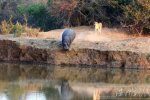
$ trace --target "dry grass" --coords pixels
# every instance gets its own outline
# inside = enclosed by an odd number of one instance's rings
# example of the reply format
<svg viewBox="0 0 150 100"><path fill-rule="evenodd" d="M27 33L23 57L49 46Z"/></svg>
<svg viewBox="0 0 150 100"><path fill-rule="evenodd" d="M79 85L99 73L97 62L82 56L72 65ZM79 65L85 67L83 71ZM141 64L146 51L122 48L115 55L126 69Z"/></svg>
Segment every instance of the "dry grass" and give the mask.
<svg viewBox="0 0 150 100"><path fill-rule="evenodd" d="M11 30L12 30L12 26L5 20L3 22L2 20L0 27L1 33L7 35L5 34L10 34Z"/></svg>
<svg viewBox="0 0 150 100"><path fill-rule="evenodd" d="M34 28L28 27L26 26L24 31L23 36L32 37L38 37L39 35L40 29L38 28Z"/></svg>
<svg viewBox="0 0 150 100"><path fill-rule="evenodd" d="M17 22L16 24L12 24L11 20L10 22L5 20L3 21L2 22L0 26L0 30L3 35L7 35L13 33L15 37L25 36L26 37L38 37L39 36L40 28L35 28L29 27L26 25L22 25L21 23Z"/></svg>

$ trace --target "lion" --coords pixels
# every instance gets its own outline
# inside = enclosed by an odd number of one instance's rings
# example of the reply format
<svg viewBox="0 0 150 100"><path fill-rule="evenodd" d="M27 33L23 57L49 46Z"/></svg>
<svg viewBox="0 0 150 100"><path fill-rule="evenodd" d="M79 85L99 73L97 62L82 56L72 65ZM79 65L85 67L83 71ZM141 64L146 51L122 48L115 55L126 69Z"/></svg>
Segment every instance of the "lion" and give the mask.
<svg viewBox="0 0 150 100"><path fill-rule="evenodd" d="M102 23L95 22L95 32L98 32L100 35L102 32Z"/></svg>

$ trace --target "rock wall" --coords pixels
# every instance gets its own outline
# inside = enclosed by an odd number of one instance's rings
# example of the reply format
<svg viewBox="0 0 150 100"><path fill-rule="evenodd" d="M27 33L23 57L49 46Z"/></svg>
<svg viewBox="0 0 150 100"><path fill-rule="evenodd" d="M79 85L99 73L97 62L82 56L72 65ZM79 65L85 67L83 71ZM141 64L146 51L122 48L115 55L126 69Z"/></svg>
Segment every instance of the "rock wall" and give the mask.
<svg viewBox="0 0 150 100"><path fill-rule="evenodd" d="M100 67L110 67L129 68L149 68L150 64L149 53L138 52L118 50L106 50L86 48L77 48L74 46L73 45L73 49L69 51L64 51L60 49L62 48L56 47L55 49L50 47L51 48L41 48L30 45L21 44L20 42L7 39L9 40L0 40L0 60L3 61L23 62L42 63L52 64L61 65L76 65L74 66L83 65L87 65L90 67L95 67L93 66ZM51 46L52 46L52 44L48 44Z"/></svg>

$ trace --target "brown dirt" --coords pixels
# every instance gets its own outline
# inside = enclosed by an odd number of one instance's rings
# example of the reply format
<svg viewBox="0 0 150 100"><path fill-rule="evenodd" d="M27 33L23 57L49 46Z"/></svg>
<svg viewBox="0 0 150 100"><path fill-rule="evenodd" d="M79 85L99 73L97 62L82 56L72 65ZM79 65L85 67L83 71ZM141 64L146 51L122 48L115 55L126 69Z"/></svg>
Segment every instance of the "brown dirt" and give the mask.
<svg viewBox="0 0 150 100"><path fill-rule="evenodd" d="M94 28L87 26L81 26L79 27L74 27L70 29L72 29L76 32L77 36L75 40L76 41L88 41L92 42L101 41L107 41L118 40L122 40L127 39L133 37L128 35L125 32L121 31L120 31L116 29L103 28L102 30L102 34L97 34L94 30ZM49 38L60 39L61 35L61 33L62 33L64 29L58 29L54 30L46 32L41 32L39 36L39 38Z"/></svg>
<svg viewBox="0 0 150 100"><path fill-rule="evenodd" d="M103 51L128 51L146 53L144 52L149 53L150 51L150 45L149 47L150 42L150 38L148 37L137 37L129 35L126 33L117 29L103 28L102 30L102 34L97 34L94 30L94 28L86 26L81 26L79 27L74 27L71 29L75 30L75 31L77 35L71 47L74 49L82 48L91 49L95 49ZM45 48L56 49L60 48L60 47L61 33L65 30L63 29L55 29L57 30L53 30L46 32L41 32L37 38L30 37L12 38L12 35L8 36L9 35L1 35L0 38L4 39L8 38L8 40L12 40L17 41L21 44L39 48Z"/></svg>
<svg viewBox="0 0 150 100"><path fill-rule="evenodd" d="M107 32L108 30L104 29L102 34L98 35L97 36L94 32L92 28L87 28L83 27L78 29L78 27L74 28L74 30L77 31L77 36L74 42L71 46L71 50L67 52L63 51L61 46L59 45L60 41L59 43L60 33L64 30L53 30L53 31L41 34L42 36L37 38L21 37L17 38L13 38L9 36L0 36L0 60L5 61L11 61L28 62L49 63L47 64L66 65L97 65L103 67L131 68L150 68L150 48L149 43L150 45L150 39L147 37L142 37L134 38L122 33L118 33L114 30ZM87 29L86 31L84 30Z"/></svg>
<svg viewBox="0 0 150 100"><path fill-rule="evenodd" d="M91 49L106 50L117 51L115 50L124 51L125 51L144 52L150 52L150 47L149 45L150 41L149 37L145 37L143 36L139 37L131 35L128 34L122 31L117 29L105 28L102 29L102 34L97 34L94 30L94 28L86 26L82 26L78 27L74 27L71 29L75 30L75 31L77 35L74 42L72 46L74 48L87 48ZM47 32L41 32L39 38L43 39L44 38L52 39L52 38L56 40L61 40L61 33L62 33L64 29L58 29ZM97 43L93 45L94 44L91 42Z"/></svg>

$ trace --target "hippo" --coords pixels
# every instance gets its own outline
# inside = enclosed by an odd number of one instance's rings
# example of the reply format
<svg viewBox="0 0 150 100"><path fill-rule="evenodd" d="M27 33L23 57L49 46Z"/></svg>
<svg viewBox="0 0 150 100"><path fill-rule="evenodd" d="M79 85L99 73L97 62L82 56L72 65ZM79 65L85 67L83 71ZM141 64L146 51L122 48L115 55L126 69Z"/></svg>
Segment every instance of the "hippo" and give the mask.
<svg viewBox="0 0 150 100"><path fill-rule="evenodd" d="M62 45L64 50L69 50L71 44L75 38L76 36L76 32L75 34L74 30L70 29L65 29L63 33L62 34Z"/></svg>

